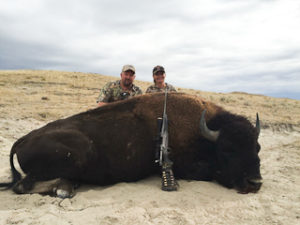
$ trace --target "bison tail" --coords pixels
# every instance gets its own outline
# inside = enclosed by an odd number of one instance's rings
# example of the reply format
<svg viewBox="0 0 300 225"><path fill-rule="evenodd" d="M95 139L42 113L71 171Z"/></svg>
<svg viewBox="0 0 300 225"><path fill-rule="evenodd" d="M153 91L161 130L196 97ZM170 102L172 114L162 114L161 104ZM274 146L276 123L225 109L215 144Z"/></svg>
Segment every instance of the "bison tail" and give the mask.
<svg viewBox="0 0 300 225"><path fill-rule="evenodd" d="M12 181L7 183L0 183L0 188L5 188L4 190L12 188L20 179L21 181L22 176L21 175L16 169L14 165L13 159L15 154L14 147L11 151L10 156L10 163L12 175Z"/></svg>

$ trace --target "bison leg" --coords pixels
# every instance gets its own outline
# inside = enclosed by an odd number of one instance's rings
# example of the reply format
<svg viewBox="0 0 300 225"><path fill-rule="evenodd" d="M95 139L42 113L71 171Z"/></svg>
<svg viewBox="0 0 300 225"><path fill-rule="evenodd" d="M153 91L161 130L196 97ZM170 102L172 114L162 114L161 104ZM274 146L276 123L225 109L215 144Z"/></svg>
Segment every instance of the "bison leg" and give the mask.
<svg viewBox="0 0 300 225"><path fill-rule="evenodd" d="M58 197L63 198L70 198L74 196L74 189L75 185L71 182L65 179L63 179L59 178L47 181L35 181L35 179L30 176L26 176L25 178L16 183L13 189L14 192L20 194L31 194L35 193L44 194L49 194L49 195Z"/></svg>
<svg viewBox="0 0 300 225"><path fill-rule="evenodd" d="M200 161L198 162L187 164L182 165L184 166L174 168L174 169L176 176L177 177L181 179L194 180L198 180L209 181L213 180L213 173L215 169L209 164L206 162L202 162Z"/></svg>
<svg viewBox="0 0 300 225"><path fill-rule="evenodd" d="M57 197L64 198L72 198L75 194L75 190L74 192L75 185L71 182L67 180L63 179L60 179L57 183L56 187L53 189L54 193Z"/></svg>

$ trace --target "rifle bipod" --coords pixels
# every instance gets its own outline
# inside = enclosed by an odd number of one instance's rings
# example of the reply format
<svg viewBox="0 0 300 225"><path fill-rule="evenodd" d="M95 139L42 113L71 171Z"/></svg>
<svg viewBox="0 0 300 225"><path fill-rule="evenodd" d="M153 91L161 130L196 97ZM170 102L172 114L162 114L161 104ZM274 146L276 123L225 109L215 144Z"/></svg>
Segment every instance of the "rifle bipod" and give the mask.
<svg viewBox="0 0 300 225"><path fill-rule="evenodd" d="M175 179L172 169L172 164L167 163L163 163L162 168L162 190L167 191L177 191L178 187L178 183L177 182Z"/></svg>

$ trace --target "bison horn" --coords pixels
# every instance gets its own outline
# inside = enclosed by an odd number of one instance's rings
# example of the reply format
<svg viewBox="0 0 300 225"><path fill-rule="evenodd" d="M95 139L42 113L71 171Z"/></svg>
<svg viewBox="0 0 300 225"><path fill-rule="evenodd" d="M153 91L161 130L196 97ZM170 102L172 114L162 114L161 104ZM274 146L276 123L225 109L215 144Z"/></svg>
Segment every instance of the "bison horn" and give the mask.
<svg viewBox="0 0 300 225"><path fill-rule="evenodd" d="M205 109L202 113L200 123L200 130L202 135L207 139L214 142L218 139L220 132L221 131L214 131L209 129L206 124L205 118L205 114L206 110Z"/></svg>
<svg viewBox="0 0 300 225"><path fill-rule="evenodd" d="M260 133L260 125L259 116L257 112L256 117L256 129L258 133L259 136Z"/></svg>

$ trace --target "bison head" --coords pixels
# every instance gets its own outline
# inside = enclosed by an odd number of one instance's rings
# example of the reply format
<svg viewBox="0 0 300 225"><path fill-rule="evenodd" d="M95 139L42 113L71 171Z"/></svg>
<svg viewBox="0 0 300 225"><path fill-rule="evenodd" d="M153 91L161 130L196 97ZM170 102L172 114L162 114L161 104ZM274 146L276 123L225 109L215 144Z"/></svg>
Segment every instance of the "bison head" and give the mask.
<svg viewBox="0 0 300 225"><path fill-rule="evenodd" d="M246 118L228 113L224 113L217 115L209 121L208 125L213 129L209 129L204 118L205 114L205 110L201 114L200 130L203 137L215 143L216 165L215 178L217 182L229 188L235 188L241 193L258 192L262 183L262 178L260 174L260 160L258 156L260 148L258 141L258 137L260 130L260 125L258 115L255 128Z"/></svg>

